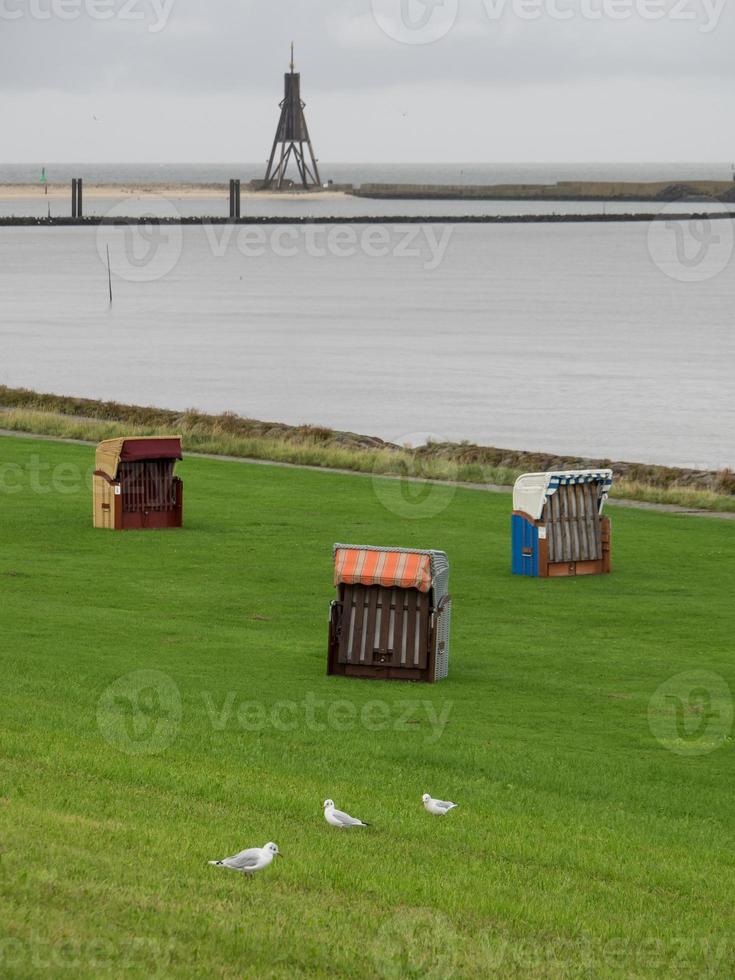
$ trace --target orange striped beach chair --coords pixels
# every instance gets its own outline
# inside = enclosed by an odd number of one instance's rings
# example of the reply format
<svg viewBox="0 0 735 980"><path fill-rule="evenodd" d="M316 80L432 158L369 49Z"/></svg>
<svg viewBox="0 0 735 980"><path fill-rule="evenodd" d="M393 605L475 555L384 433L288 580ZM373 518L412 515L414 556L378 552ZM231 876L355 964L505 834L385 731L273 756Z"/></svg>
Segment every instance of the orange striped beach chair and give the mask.
<svg viewBox="0 0 735 980"><path fill-rule="evenodd" d="M445 552L336 544L334 548L334 582L338 595L331 605L329 630L328 673L352 677L422 681L432 683L447 677L448 667L451 598L448 592L449 564Z"/></svg>

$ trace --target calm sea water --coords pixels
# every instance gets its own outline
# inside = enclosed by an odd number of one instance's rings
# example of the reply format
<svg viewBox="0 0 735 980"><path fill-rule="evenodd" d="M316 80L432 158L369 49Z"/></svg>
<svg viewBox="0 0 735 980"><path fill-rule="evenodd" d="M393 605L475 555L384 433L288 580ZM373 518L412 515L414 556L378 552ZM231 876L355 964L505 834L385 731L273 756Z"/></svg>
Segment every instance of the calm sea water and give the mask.
<svg viewBox="0 0 735 980"><path fill-rule="evenodd" d="M718 243L710 269L677 251L677 233L662 223L653 239L648 224L400 228L361 226L340 230L347 238L325 238L330 229L279 229L279 238L252 239L249 232L230 228L0 230L0 381L15 386L181 409L230 410L256 418L327 425L417 444L428 437L702 467L734 466L735 265L732 256L732 223L716 222ZM110 244L116 300L109 308L104 253ZM706 281L679 281L703 274Z"/></svg>
<svg viewBox="0 0 735 980"><path fill-rule="evenodd" d="M685 213L719 207L716 201L678 202L664 206L659 202L577 202L517 201L430 201L374 200L363 198L336 196L320 199L294 197L278 198L245 197L242 202L242 216L274 216L288 219L311 217L355 217L382 218L401 215L452 217L465 215L626 214L636 213L657 214L663 209ZM227 217L229 213L229 197L225 191L218 197L143 195L124 194L112 197L94 197L88 194L84 201L85 216L190 216ZM45 197L40 188L33 197L0 200L0 217L54 217L69 216L71 212L71 195L62 199Z"/></svg>
<svg viewBox="0 0 735 980"><path fill-rule="evenodd" d="M321 176L339 183L396 182L454 184L484 184L513 182L546 183L574 180L726 180L732 179L732 165L728 162L634 163L580 163L424 164L320 163ZM128 164L53 163L39 161L26 164L0 164L0 183L37 183L43 166L51 182L69 182L72 177L82 177L92 183L226 183L231 177L246 180L264 177L264 163L239 163L207 164L185 163Z"/></svg>

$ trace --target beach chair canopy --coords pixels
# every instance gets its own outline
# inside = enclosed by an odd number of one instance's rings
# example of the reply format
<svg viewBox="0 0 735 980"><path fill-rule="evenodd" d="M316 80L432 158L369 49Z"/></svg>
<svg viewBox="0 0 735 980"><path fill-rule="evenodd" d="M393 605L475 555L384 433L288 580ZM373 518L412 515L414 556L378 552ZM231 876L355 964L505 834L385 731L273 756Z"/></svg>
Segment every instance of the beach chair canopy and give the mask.
<svg viewBox="0 0 735 980"><path fill-rule="evenodd" d="M335 585L353 585L414 588L423 593L429 592L432 588L437 570L436 564L441 561L441 553L437 552L402 549L387 549L365 546L336 545L334 549L335 569Z"/></svg>
<svg viewBox="0 0 735 980"><path fill-rule="evenodd" d="M541 520L547 501L563 486L577 486L589 484L598 484L598 492L597 503L600 515L613 481L613 470L605 469L603 470L555 471L544 473L525 474L518 479L514 487L513 500L513 510L529 515L534 520Z"/></svg>
<svg viewBox="0 0 735 980"><path fill-rule="evenodd" d="M141 462L149 460L182 460L181 437L135 437L133 438L117 438L104 441L99 444L96 451L96 470L105 474L113 481L118 478L120 464L126 462Z"/></svg>

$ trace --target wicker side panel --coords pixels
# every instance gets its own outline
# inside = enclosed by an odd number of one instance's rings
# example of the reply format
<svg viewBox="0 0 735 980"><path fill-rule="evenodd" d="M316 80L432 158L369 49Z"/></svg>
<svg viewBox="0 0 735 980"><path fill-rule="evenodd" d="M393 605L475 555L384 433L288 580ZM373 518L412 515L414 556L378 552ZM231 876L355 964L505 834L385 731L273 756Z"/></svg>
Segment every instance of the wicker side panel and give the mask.
<svg viewBox="0 0 735 980"><path fill-rule="evenodd" d="M450 568L447 555L443 552L433 551L432 556L433 590L434 601L437 605L445 596L449 594L449 576Z"/></svg>
<svg viewBox="0 0 735 980"><path fill-rule="evenodd" d="M591 560L601 560L603 551L600 506L598 492L598 486L594 484L589 484L582 488L585 493L585 518L586 530L589 546L587 557Z"/></svg>
<svg viewBox="0 0 735 980"><path fill-rule="evenodd" d="M93 479L93 526L98 529L115 530L115 487L103 477L95 475Z"/></svg>
<svg viewBox="0 0 735 980"><path fill-rule="evenodd" d="M452 602L451 599L446 602L438 615L436 627L435 676L436 681L444 679L448 676L449 653L451 625Z"/></svg>

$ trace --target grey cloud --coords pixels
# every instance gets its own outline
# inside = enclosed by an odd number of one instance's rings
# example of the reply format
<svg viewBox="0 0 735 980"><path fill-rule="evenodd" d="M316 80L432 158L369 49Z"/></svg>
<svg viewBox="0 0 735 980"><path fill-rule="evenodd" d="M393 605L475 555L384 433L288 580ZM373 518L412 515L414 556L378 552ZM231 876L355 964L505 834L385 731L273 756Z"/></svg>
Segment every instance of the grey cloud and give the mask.
<svg viewBox="0 0 735 980"><path fill-rule="evenodd" d="M649 22L572 19L555 21L546 13L532 22L515 17L509 0L499 20L489 20L481 0L461 0L455 29L436 43L411 47L386 37L372 18L370 0L208 0L176 0L165 28L152 34L158 16L153 6L166 0L106 0L116 10L146 15L140 20L97 20L85 15L72 20L37 20L28 15L29 3L47 11L52 3L101 3L105 0L0 0L0 10L26 10L21 19L0 19L0 83L6 92L65 91L165 92L169 94L255 92L277 99L291 39L297 42L297 61L305 74L306 94L333 90L367 92L383 87L426 84L427 96L438 86L457 83L508 85L579 79L581 83L614 76L671 78L672 82L691 76L730 78L734 75L735 10L725 8L716 30L703 34L712 0L665 0L695 14L698 20ZM558 0L538 0L563 11L580 5ZM595 10L604 0L586 0Z"/></svg>

